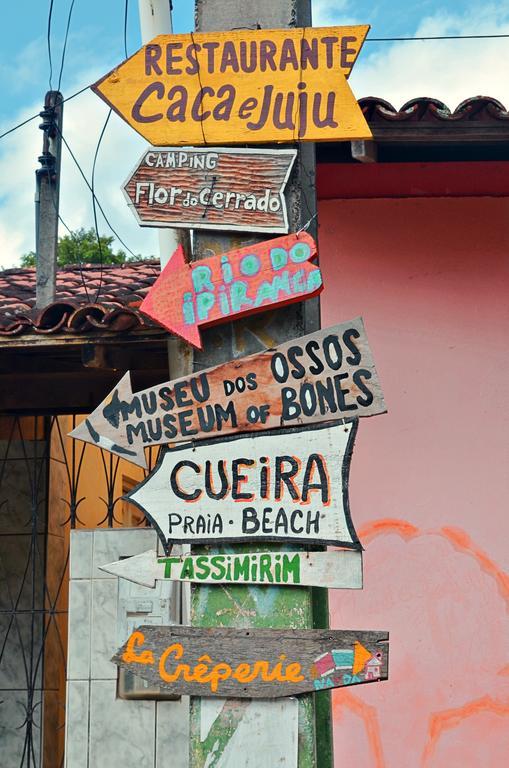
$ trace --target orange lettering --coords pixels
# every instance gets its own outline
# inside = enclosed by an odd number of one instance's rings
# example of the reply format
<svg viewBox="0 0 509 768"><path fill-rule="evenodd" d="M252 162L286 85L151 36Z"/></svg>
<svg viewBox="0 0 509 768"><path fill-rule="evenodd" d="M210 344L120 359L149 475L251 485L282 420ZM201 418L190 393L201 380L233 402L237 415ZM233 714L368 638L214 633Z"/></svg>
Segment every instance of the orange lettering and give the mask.
<svg viewBox="0 0 509 768"><path fill-rule="evenodd" d="M124 652L122 656L122 660L127 663L137 663L146 665L150 664L154 664L154 658L153 654L149 649L138 654L136 651L136 646L142 646L145 641L145 637L143 633L139 631L135 631L129 638Z"/></svg>

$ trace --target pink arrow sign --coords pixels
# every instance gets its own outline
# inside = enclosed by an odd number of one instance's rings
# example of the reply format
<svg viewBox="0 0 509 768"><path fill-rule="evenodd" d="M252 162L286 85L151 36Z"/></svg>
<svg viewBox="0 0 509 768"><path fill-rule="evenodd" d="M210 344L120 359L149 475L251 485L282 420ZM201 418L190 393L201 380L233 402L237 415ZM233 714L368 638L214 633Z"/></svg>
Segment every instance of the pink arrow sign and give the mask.
<svg viewBox="0 0 509 768"><path fill-rule="evenodd" d="M195 347L201 349L200 327L207 327L266 310L310 298L320 293L323 287L322 276L319 267L309 261L318 255L316 244L311 236L303 231L231 251L192 263L186 263L182 247L177 249L140 306L143 312L173 333Z"/></svg>

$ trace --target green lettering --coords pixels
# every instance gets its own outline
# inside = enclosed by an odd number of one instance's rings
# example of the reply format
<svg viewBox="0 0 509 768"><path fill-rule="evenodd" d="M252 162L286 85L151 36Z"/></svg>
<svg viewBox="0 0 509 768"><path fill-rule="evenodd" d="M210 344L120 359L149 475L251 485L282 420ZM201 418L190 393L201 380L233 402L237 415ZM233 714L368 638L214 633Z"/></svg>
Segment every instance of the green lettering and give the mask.
<svg viewBox="0 0 509 768"><path fill-rule="evenodd" d="M291 557L286 554L283 555L282 572L283 582L287 583L289 579L289 576L292 576L292 583L296 584L300 584L300 556L297 554Z"/></svg>

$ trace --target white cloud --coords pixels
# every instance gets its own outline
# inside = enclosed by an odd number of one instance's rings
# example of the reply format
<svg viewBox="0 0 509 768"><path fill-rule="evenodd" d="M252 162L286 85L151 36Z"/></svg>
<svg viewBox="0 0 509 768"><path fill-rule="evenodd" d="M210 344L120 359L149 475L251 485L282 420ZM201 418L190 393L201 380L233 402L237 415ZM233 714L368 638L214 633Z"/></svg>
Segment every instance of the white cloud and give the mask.
<svg viewBox="0 0 509 768"><path fill-rule="evenodd" d="M312 17L314 26L328 26L342 23L344 24L349 23L346 19L344 12L350 7L350 0L313 0L312 5Z"/></svg>
<svg viewBox="0 0 509 768"><path fill-rule="evenodd" d="M465 98L481 94L495 97L509 107L509 79L507 75L508 39L413 42L366 44L354 69L350 82L357 97L372 95L382 97L399 107L408 99L418 96L434 96L453 108ZM0 177L4 181L0 190L0 267L16 266L22 253L34 249L34 174L42 144L42 136L37 119L0 141ZM96 192L112 224L132 250L143 255L159 254L156 230L140 228L124 200L120 187L147 144L125 123L113 113L101 146L96 174ZM86 92L64 106L64 133L89 179L96 143L107 113L107 107L91 92ZM509 33L509 2L496 5L479 6L475 13L460 15L443 11L422 19L415 31L414 35ZM90 193L64 147L61 190L61 213L70 228L90 227L93 223ZM341 14L350 10L348 0L314 0L314 24L346 23ZM65 89L70 94L86 82L93 82L106 71L83 70L75 75L76 80ZM0 127L1 131L39 111L41 104L33 103L9 118L9 123ZM99 215L100 234L109 234L108 227ZM59 234L66 234L61 225Z"/></svg>
<svg viewBox="0 0 509 768"><path fill-rule="evenodd" d="M507 70L509 39L498 38L468 40L434 40L390 43L382 43L370 54L370 46L375 44L366 43L357 62L350 79L350 83L357 97L370 96L379 96L399 107L407 100L420 96L428 96L443 100L452 110L464 99L478 95L493 96L509 107L509 81ZM413 36L509 34L509 3L505 2L498 5L479 6L472 12L459 15L442 11L421 20Z"/></svg>
<svg viewBox="0 0 509 768"><path fill-rule="evenodd" d="M0 177L5 181L0 194L0 266L4 268L18 266L20 255L35 248L34 213L35 171L42 146L42 132L38 127L40 120L36 119L3 139L0 145ZM146 142L113 112L102 141L96 168L96 194L110 221L130 249L143 255L158 255L158 244L155 230L140 227L127 206L120 188L146 146ZM93 158L99 135L108 112L106 105L91 91L87 91L64 105L63 133L90 182ZM64 145L62 152L60 211L62 217L70 229L93 226L91 194ZM34 103L16 115L11 115L9 125L2 126L3 130L39 111L42 105ZM80 73L79 81L70 85L69 94L78 89L82 83L95 81L102 73L86 71ZM99 230L101 234L111 234L99 211ZM66 235L66 229L60 224L59 235ZM113 247L124 248L117 240Z"/></svg>

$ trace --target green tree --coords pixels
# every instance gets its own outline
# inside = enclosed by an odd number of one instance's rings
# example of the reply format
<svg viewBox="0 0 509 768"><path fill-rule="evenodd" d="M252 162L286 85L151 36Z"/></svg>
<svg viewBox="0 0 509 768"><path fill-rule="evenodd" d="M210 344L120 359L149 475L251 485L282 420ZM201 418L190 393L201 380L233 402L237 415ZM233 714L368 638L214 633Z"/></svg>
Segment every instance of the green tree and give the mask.
<svg viewBox="0 0 509 768"><path fill-rule="evenodd" d="M121 264L127 261L142 260L142 256L128 257L123 250L114 251L112 245L114 238L102 235L98 239L94 228L86 229L80 228L71 235L67 234L59 239L57 249L57 265L61 267L80 264ZM36 263L36 253L32 251L21 256L21 267L34 267Z"/></svg>

